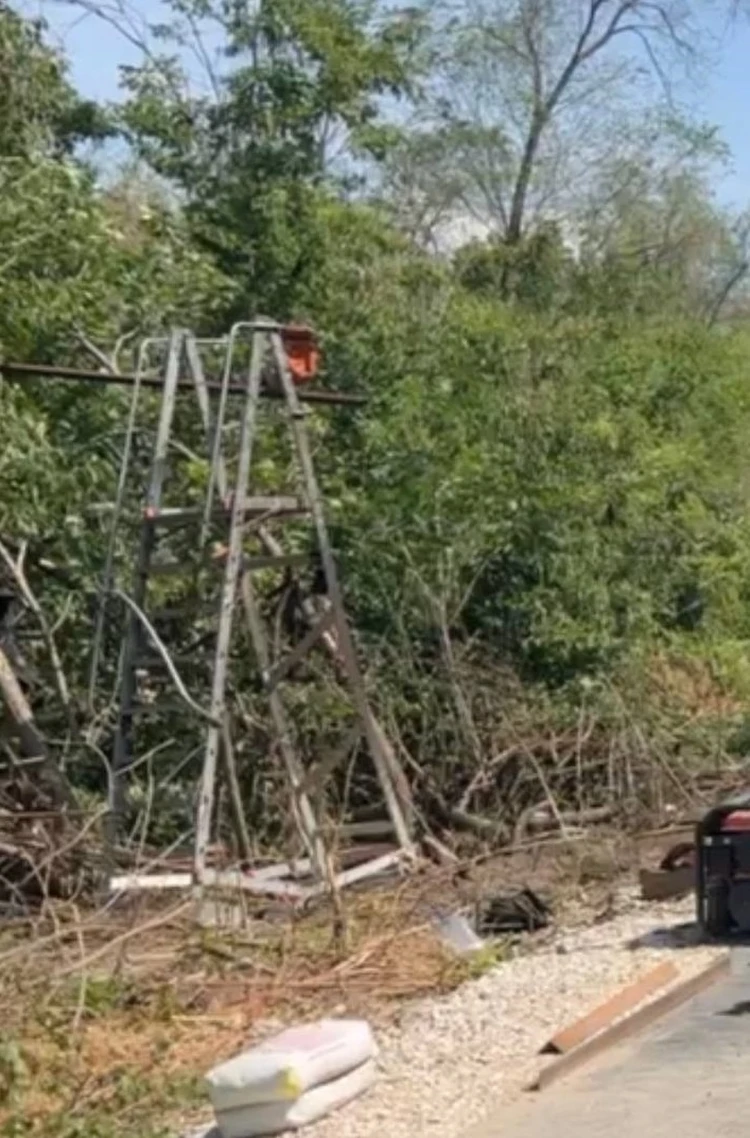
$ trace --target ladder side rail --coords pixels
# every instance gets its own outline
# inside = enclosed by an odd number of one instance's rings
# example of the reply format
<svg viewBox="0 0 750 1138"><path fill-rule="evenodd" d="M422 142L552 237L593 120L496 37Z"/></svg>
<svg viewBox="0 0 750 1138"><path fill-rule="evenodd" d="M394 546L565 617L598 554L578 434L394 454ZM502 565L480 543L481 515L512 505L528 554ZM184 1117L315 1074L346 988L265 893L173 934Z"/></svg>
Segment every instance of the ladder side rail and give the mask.
<svg viewBox="0 0 750 1138"><path fill-rule="evenodd" d="M225 459L222 451L221 436L218 426L219 415L217 412L216 421L212 422L210 399L205 373L198 346L199 342L192 334L188 332L185 344L186 358L193 381L204 430L210 465L208 493L212 493L211 487L216 486L222 500L226 499L228 488L228 479Z"/></svg>
<svg viewBox="0 0 750 1138"><path fill-rule="evenodd" d="M169 442L173 422L184 336L183 330L175 329L170 336L157 435L145 505L132 595L137 607L143 609L155 539L154 525L148 514L160 507L166 473ZM136 693L136 663L141 634L140 622L131 608L128 617L121 660L121 687L120 710L109 789L109 815L111 832L115 835L127 803L125 775L132 761L132 739L133 705Z"/></svg>
<svg viewBox="0 0 750 1138"><path fill-rule="evenodd" d="M404 850L411 853L413 845L404 810L407 803L402 803L394 783L393 774L400 771L400 766L390 748L384 747L384 735L375 721L368 702L345 610L335 562L329 539L322 496L318 484L305 423L307 409L301 405L291 374L279 331L271 334L272 349L282 385L289 414L292 433L317 537L323 571L326 579L329 598L335 614L338 643L356 711L360 716L397 839ZM401 783L402 787L406 784L405 776Z"/></svg>
<svg viewBox="0 0 750 1138"><path fill-rule="evenodd" d="M210 529L215 494L218 489L221 497L222 491L217 481L221 448L221 443L226 416L227 403L232 377L232 368L235 348L242 332L252 330L254 326L252 322L238 322L231 329L226 341L226 353L221 381L216 417L213 427L213 442L210 458L210 473L204 508L204 514L200 537L200 548L205 547ZM261 363L259 367L258 385L260 386ZM248 384L252 375L252 360L251 362ZM229 489L225 484L225 490Z"/></svg>
<svg viewBox="0 0 750 1138"><path fill-rule="evenodd" d="M216 420L212 419L210 395L199 346L227 348L227 339L199 339L189 332L186 339L186 360L192 377L204 431L206 447L210 465L207 495L213 497L213 487L217 488L222 501L227 502L229 486L227 465L222 446L223 421L221 428L216 427L221 415L217 413ZM221 728L220 754L223 760L223 772L228 792L233 825L241 857L248 862L252 856L252 844L244 812L231 733L229 716L225 713ZM203 553L208 535L205 520L210 516L212 503L210 499L199 537L199 549Z"/></svg>
<svg viewBox="0 0 750 1138"><path fill-rule="evenodd" d="M99 590L89 674L87 699L89 710L93 712L97 686L107 605L110 597L114 575L114 563L118 532L124 507L129 472L142 388L141 381L147 366L148 353L155 344L166 342L162 339L148 338L141 343L137 354L135 373L114 505L110 521L106 557Z"/></svg>
<svg viewBox="0 0 750 1138"><path fill-rule="evenodd" d="M226 686L238 584L242 572L244 504L248 489L260 392L263 359L259 336L253 336L250 367L243 413L226 561L217 634L210 709L213 725L208 726L196 821L195 876L199 887L205 879L217 779L217 761L222 741L222 727L225 717ZM232 348L237 332L237 325L230 335L227 359L231 360Z"/></svg>

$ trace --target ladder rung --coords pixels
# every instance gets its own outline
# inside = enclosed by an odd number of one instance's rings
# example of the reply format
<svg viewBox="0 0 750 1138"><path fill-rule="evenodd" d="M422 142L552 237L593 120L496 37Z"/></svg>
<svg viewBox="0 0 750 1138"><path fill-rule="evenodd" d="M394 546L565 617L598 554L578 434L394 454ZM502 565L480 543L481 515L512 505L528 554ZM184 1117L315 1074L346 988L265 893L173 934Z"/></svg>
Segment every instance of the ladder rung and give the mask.
<svg viewBox="0 0 750 1138"><path fill-rule="evenodd" d="M244 499L243 512L247 515L258 515L305 514L310 511L298 497L289 495L270 495L266 496L252 496Z"/></svg>
<svg viewBox="0 0 750 1138"><path fill-rule="evenodd" d="M200 518L203 514L203 508L199 505L189 507L164 507L160 508L148 507L143 510L143 519L153 523L165 524L176 523Z"/></svg>
<svg viewBox="0 0 750 1138"><path fill-rule="evenodd" d="M244 516L278 516L303 515L310 512L298 497L271 494L271 496L255 496L244 499L243 510ZM155 524L170 525L201 518L203 514L203 506L190 506L188 507L165 507L161 508L147 507L143 513L144 519ZM214 509L217 515L227 515L230 509L225 505L221 504Z"/></svg>

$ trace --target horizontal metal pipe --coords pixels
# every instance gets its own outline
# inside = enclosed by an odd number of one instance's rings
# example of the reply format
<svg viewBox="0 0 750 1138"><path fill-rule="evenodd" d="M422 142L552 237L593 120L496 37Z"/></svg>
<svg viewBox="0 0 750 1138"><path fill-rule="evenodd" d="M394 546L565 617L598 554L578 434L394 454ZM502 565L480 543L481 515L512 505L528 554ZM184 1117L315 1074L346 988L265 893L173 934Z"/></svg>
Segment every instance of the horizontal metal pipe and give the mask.
<svg viewBox="0 0 750 1138"><path fill-rule="evenodd" d="M10 380L35 377L80 382L89 382L110 385L132 386L137 378L132 373L110 373L52 365L14 362L5 362L0 365L0 373ZM367 403L367 397L362 395L299 387L297 391L299 400L304 403L340 406L361 406ZM159 389L163 386L163 378L156 376L142 376L140 386ZM234 395L246 394L246 384L235 380L228 385L228 393ZM194 391L194 385L191 379L181 379L178 384L179 390ZM263 390L262 395L267 398L283 400L283 392ZM206 384L209 391L218 394L222 388L220 383L213 381Z"/></svg>

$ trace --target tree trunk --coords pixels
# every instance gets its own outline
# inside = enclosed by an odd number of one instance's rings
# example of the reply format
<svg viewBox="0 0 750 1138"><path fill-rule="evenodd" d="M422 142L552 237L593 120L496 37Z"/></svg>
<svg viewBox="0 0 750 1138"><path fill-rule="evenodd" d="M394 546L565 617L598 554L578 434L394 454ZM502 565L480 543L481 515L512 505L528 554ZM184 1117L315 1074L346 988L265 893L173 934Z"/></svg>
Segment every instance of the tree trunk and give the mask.
<svg viewBox="0 0 750 1138"><path fill-rule="evenodd" d="M528 195L539 146L547 117L542 113L537 113L532 120L514 188L506 233L506 241L509 246L518 245L522 236Z"/></svg>
<svg viewBox="0 0 750 1138"><path fill-rule="evenodd" d="M75 800L67 781L59 770L34 722L31 709L4 650L0 647L0 692L16 734L22 757L26 760L25 770L39 785L42 792L54 807L61 809L75 805Z"/></svg>

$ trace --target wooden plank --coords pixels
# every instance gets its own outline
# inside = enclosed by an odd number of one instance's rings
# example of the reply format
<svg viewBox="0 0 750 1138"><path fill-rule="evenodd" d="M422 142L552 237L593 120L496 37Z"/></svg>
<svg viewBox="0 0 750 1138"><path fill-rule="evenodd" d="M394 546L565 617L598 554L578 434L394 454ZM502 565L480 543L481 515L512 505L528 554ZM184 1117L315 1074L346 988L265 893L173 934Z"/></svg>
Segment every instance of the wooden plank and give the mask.
<svg viewBox="0 0 750 1138"><path fill-rule="evenodd" d="M647 973L587 1014L555 1034L541 1050L541 1054L564 1054L571 1051L588 1039L598 1033L642 1003L648 996L676 980L679 974L675 965L671 961L661 963Z"/></svg>
<svg viewBox="0 0 750 1138"><path fill-rule="evenodd" d="M343 871L337 876L337 884L340 889L379 874L397 866L403 861L404 851L399 848L380 857Z"/></svg>
<svg viewBox="0 0 750 1138"><path fill-rule="evenodd" d="M232 891L240 891L269 896L276 896L292 900L301 900L312 895L311 891L294 882L278 877L259 878L254 875L233 870L219 871L205 869L201 875L199 883L206 887Z"/></svg>
<svg viewBox="0 0 750 1138"><path fill-rule="evenodd" d="M730 972L730 954L726 953L705 967L702 971L670 989L662 995L583 1043L572 1051L558 1058L541 1070L535 1081L526 1088L530 1091L540 1091L566 1077L583 1065L618 1044L634 1036L705 990Z"/></svg>
<svg viewBox="0 0 750 1138"><path fill-rule="evenodd" d="M312 871L312 866L309 858L303 858L293 862L275 863L257 868L253 868L247 871L247 876L258 882L263 881L300 877L309 875Z"/></svg>
<svg viewBox="0 0 750 1138"><path fill-rule="evenodd" d="M110 891L114 893L157 891L175 889L189 889L194 881L192 873L176 873L150 874L139 874L117 875L110 879Z"/></svg>
<svg viewBox="0 0 750 1138"><path fill-rule="evenodd" d="M383 873L399 865L404 859L405 851L399 848L372 860L366 861L349 869L345 869L336 876L335 882L337 889L342 889ZM310 887L309 896L322 896L328 887L327 883L320 883Z"/></svg>

